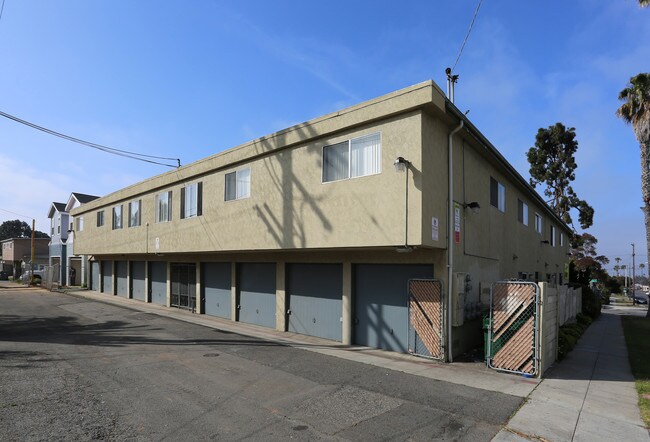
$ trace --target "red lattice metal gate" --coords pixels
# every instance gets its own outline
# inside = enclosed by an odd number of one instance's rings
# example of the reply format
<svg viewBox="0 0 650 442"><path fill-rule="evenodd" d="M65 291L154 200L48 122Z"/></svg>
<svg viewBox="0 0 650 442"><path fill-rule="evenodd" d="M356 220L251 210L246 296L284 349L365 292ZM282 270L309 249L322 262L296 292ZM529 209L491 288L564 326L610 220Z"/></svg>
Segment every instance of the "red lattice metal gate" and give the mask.
<svg viewBox="0 0 650 442"><path fill-rule="evenodd" d="M538 373L539 357L538 323L539 303L539 287L533 282L497 282L492 286L490 317L490 325L488 331L488 353L487 363L489 367L498 370L516 373L520 373L534 376Z"/></svg>
<svg viewBox="0 0 650 442"><path fill-rule="evenodd" d="M408 282L409 298L409 353L417 355L437 359L444 359L443 333L442 284L439 280L413 279Z"/></svg>

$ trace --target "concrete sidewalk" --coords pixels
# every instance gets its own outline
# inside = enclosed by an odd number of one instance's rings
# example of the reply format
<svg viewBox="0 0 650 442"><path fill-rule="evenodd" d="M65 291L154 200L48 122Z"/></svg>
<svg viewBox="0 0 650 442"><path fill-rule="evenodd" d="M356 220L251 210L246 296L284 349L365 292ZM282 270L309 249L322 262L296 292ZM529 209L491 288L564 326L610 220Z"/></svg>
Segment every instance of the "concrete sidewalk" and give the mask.
<svg viewBox="0 0 650 442"><path fill-rule="evenodd" d="M629 307L608 307L599 318L587 330L571 353L561 362L547 372L545 378L530 395L525 403L492 441L522 441L529 440L558 441L649 441L650 437L640 417L638 397L629 364L620 315L645 315L645 309Z"/></svg>

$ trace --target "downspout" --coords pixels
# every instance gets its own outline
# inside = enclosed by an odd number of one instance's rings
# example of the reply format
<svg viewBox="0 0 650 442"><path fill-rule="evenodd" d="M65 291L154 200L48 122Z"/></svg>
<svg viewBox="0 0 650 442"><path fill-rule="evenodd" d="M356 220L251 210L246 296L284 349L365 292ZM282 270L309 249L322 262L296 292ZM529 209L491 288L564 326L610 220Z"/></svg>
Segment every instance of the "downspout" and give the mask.
<svg viewBox="0 0 650 442"><path fill-rule="evenodd" d="M461 118L459 125L449 133L448 140L448 195L448 204L449 202L447 223L448 225L448 262L447 266L448 272L448 294L447 317L447 356L448 362L453 362L452 341L452 303L453 295L452 290L453 266L454 252L453 254L454 244L454 209L453 186L453 136L464 126L464 122Z"/></svg>

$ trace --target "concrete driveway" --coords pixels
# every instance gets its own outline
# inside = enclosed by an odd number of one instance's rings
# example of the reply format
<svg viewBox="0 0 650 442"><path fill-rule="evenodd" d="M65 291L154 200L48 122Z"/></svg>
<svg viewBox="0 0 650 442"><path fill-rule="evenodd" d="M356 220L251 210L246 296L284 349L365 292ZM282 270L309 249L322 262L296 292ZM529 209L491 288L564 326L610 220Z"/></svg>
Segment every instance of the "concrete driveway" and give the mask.
<svg viewBox="0 0 650 442"><path fill-rule="evenodd" d="M106 303L33 289L0 288L0 440L102 439L107 440L285 440L291 438L301 440L490 440L520 405L523 397L437 380L219 330Z"/></svg>

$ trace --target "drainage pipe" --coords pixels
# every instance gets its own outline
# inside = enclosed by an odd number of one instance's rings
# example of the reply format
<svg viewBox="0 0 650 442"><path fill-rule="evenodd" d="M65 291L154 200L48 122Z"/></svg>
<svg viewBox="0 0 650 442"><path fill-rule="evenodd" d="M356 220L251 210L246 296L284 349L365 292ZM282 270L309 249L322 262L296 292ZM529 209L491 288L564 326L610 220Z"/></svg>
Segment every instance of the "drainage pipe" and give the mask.
<svg viewBox="0 0 650 442"><path fill-rule="evenodd" d="M459 125L449 133L448 140L448 204L449 202L447 223L448 225L448 261L447 265L448 273L448 294L447 317L447 358L448 362L453 362L452 329L452 310L453 288L452 280L453 276L454 242L454 208L453 185L453 136L464 126L464 122L461 118Z"/></svg>

